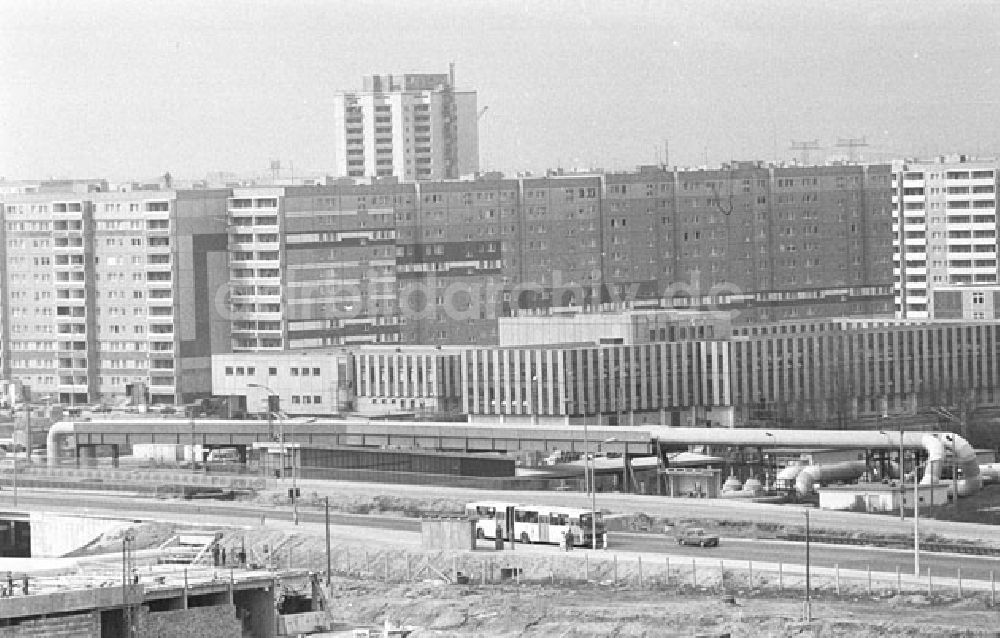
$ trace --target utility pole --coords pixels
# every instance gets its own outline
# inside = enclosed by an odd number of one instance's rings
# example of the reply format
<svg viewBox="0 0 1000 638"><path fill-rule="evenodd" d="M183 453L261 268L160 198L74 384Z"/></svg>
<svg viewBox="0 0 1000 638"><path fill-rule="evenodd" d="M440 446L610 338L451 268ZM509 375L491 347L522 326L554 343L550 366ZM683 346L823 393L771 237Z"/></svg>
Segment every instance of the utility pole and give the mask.
<svg viewBox="0 0 1000 638"><path fill-rule="evenodd" d="M327 571L327 586L331 586L331 577L332 571L331 564L331 536L330 521L329 496L325 496L325 524L326 528L325 532Z"/></svg>
<svg viewBox="0 0 1000 638"><path fill-rule="evenodd" d="M811 582L810 559L810 512L807 508L804 512L806 523L805 527L806 535L806 566L806 591L805 593L806 621L811 623Z"/></svg>
<svg viewBox="0 0 1000 638"><path fill-rule="evenodd" d="M899 467L900 503L899 512L901 521L905 520L904 506L905 492L905 484L903 466L904 468L904 445L903 440L904 436L902 419L899 422Z"/></svg>
<svg viewBox="0 0 1000 638"><path fill-rule="evenodd" d="M916 452L914 452L914 484L913 482L914 490L914 575L918 577L920 573L919 548L919 495L918 470ZM931 489L934 490L933 483Z"/></svg>
<svg viewBox="0 0 1000 638"><path fill-rule="evenodd" d="M134 564L133 543L135 539L133 530L129 529L123 536L122 545L122 552L123 613L124 635L130 638L136 636L135 617L136 610L131 599L132 577L134 570Z"/></svg>
<svg viewBox="0 0 1000 638"><path fill-rule="evenodd" d="M27 385L23 387L23 399L25 403L26 421L26 436L25 451L26 465L31 466L32 434L33 436L31 419L32 415L31 394L31 387Z"/></svg>

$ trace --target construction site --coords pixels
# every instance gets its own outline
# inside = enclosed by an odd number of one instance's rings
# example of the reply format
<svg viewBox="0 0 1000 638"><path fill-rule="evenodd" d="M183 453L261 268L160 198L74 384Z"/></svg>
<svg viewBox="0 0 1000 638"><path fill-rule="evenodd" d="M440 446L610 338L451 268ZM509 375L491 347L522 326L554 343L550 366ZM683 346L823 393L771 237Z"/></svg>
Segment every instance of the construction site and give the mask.
<svg viewBox="0 0 1000 638"><path fill-rule="evenodd" d="M164 501L137 495L106 496L80 491L75 497L76 511L88 506L89 515L59 512L56 506L0 514L0 531L28 527L28 555L0 557L0 636L181 636L244 637L298 635L358 637L488 635L492 636L605 635L644 636L992 636L996 626L995 555L1000 547L987 526L928 520L925 541L945 537L980 554L962 563L955 553L925 554L919 576L908 571L906 552L885 549L896 570L876 557L830 564L819 548L859 538L857 531L872 515L814 510L814 552L811 570L796 559L803 545L784 540L802 530L790 508L698 499L673 499L668 503L650 496L602 496L604 513L611 527L609 549L567 551L558 545L507 543L500 549L490 540L476 539L461 511L469 496L497 497L472 490L393 485L305 481L299 521L293 519L290 504L277 493L262 493L253 504ZM723 537L720 548L680 550L666 530L677 529L696 523ZM906 524L884 516L870 538L906 540ZM120 518L107 503L115 498L117 511L145 511L144 520ZM39 490L21 495L28 504L59 497ZM583 500L584 495L550 494L543 501ZM332 526L322 508L332 502L338 513ZM749 546L775 551L757 556L740 548ZM805 590L811 594L811 611L804 612ZM861 557L864 547L844 548Z"/></svg>

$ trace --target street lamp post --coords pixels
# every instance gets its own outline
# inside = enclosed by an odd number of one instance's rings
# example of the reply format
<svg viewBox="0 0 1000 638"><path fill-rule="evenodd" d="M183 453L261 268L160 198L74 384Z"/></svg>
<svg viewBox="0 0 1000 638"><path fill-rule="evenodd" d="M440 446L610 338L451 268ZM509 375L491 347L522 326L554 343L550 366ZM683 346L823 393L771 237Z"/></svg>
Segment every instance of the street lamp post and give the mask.
<svg viewBox="0 0 1000 638"><path fill-rule="evenodd" d="M905 484L903 466L904 468L904 438L903 423L900 419L899 426L899 466L898 470L899 474L900 492L900 502L899 513L901 522L905 520L904 506L903 503L905 495Z"/></svg>
<svg viewBox="0 0 1000 638"><path fill-rule="evenodd" d="M945 435L945 440L950 442L951 452L952 487L953 496L952 501L952 507L957 510L958 498L958 478L957 455L956 442L954 437Z"/></svg>
<svg viewBox="0 0 1000 638"><path fill-rule="evenodd" d="M945 435L946 444L950 444L952 456L952 490L953 492L952 505L957 511L958 497L958 483L957 458L957 442L953 436ZM960 433L964 428L964 419L956 416L946 409L938 407L934 409L935 413L958 425Z"/></svg>
<svg viewBox="0 0 1000 638"><path fill-rule="evenodd" d="M807 508L804 512L806 524L805 525L806 539L805 543L806 555L806 562L805 567L806 575L806 584L805 601L806 621L811 623L811 581L810 558L810 512Z"/></svg>
<svg viewBox="0 0 1000 638"><path fill-rule="evenodd" d="M914 492L914 550L914 575L918 577L920 573L919 548L919 489L918 474L919 476L916 454L914 451L914 468L913 472L914 480L913 484ZM932 484L931 489L934 489Z"/></svg>
<svg viewBox="0 0 1000 638"><path fill-rule="evenodd" d="M296 457L298 456L299 448L294 448L292 455L292 495L293 517L293 523L297 526L299 522L298 509L298 495L297 478ZM284 435L282 434L283 446L284 444ZM284 426L284 420L282 417L281 422Z"/></svg>
<svg viewBox="0 0 1000 638"><path fill-rule="evenodd" d="M589 445L587 445L588 449L587 456L590 462L591 486L591 522L592 540L591 545L592 549L597 549L596 524L596 515L597 511L596 504L596 458L592 458L592 456L589 452ZM612 437L598 443L598 450L600 450L601 446L608 443L617 441L617 438ZM585 442L587 438L585 427Z"/></svg>
<svg viewBox="0 0 1000 638"><path fill-rule="evenodd" d="M287 464L287 458L284 427L285 423L285 419L281 412L277 413L279 421L279 460L280 464L279 477L285 479ZM294 459L293 461L293 486L291 494L291 498L293 507L293 518L294 524L298 525L298 518L295 477L294 466ZM249 383L246 387L251 388L261 389L267 392L269 396L279 396L276 392L269 387L265 385L257 383ZM268 400L267 411L269 419L271 414L270 403Z"/></svg>

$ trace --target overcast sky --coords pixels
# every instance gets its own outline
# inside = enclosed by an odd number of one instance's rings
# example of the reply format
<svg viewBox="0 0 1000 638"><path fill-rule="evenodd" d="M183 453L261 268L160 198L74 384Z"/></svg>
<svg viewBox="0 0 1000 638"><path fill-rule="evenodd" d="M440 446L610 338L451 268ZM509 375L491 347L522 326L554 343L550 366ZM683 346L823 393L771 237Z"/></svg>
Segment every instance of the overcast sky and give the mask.
<svg viewBox="0 0 1000 638"><path fill-rule="evenodd" d="M0 175L8 178L73 177L146 178L168 171L179 177L200 177L212 170L253 171L265 169L272 158L294 163L296 170L333 171L331 99L335 90L360 88L363 74L444 71L455 61L459 87L478 89L480 105L490 107L480 123L481 167L515 170L586 166L620 170L655 161L669 138L670 164L692 165L738 159L792 158L791 140L817 140L833 154L838 138L866 137L868 159L956 152L993 156L1000 148L1000 7L997 0L804 1L692 0L495 2L427 0L417 2L311 1L227 2L172 0L99 1L0 0Z"/></svg>

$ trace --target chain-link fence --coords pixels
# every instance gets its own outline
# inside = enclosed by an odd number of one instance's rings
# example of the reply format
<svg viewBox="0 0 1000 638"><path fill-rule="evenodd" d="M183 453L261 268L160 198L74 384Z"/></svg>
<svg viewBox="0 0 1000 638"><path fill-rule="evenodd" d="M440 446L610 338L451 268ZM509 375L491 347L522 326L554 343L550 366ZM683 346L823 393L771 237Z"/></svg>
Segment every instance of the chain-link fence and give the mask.
<svg viewBox="0 0 1000 638"><path fill-rule="evenodd" d="M997 605L995 572L985 569L963 574L961 569L938 573L928 569L917 576L896 571L884 572L825 566L811 568L807 576L805 565L662 555L619 554L614 552L579 550L560 553L531 550L477 551L469 552L389 549L339 545L330 548L329 562L332 573L343 577L401 583L435 580L453 584L496 585L504 583L545 584L560 586L590 586L644 590L690 590L725 595L754 595L773 594L805 597L807 579L812 596L866 595L875 598L913 595L936 599L976 599L991 607ZM291 537L274 537L269 544L258 542L245 550L250 560L272 569L297 568L325 573L327 556L324 550L307 545L296 545ZM228 539L236 551L239 541L236 537Z"/></svg>

